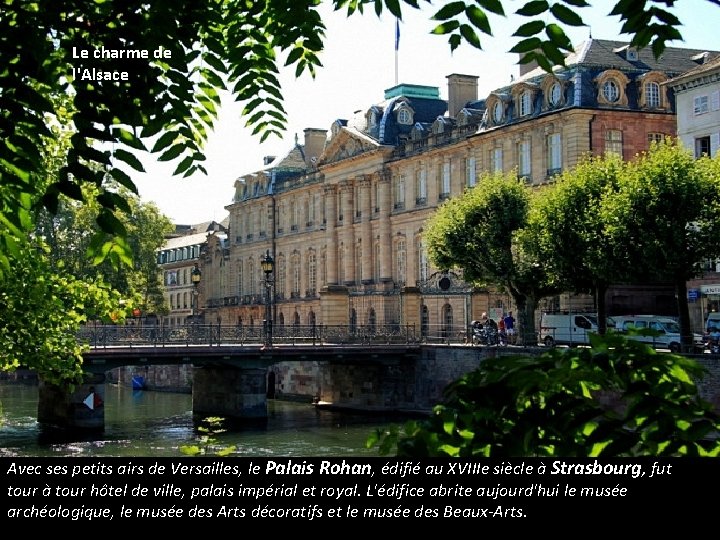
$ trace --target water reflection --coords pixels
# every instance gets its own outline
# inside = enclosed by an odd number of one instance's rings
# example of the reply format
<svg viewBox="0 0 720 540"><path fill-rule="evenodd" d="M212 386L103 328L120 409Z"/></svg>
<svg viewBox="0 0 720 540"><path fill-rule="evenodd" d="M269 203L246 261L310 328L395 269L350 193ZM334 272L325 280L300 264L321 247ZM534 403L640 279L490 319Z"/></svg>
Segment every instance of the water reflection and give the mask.
<svg viewBox="0 0 720 540"><path fill-rule="evenodd" d="M75 456L79 457L102 456L182 456L180 446L195 443L198 437L193 425L191 394L138 391L114 385L105 385L105 428L103 432L79 437L42 430L36 421L37 407L37 386L0 383L0 456ZM402 423L403 418L384 416L352 414L318 410L309 404L270 400L268 405L269 413L266 425L217 435L217 443L224 446L233 445L236 449L233 455L245 457L294 456L377 456L377 449L365 449L365 440L374 429L393 423Z"/></svg>

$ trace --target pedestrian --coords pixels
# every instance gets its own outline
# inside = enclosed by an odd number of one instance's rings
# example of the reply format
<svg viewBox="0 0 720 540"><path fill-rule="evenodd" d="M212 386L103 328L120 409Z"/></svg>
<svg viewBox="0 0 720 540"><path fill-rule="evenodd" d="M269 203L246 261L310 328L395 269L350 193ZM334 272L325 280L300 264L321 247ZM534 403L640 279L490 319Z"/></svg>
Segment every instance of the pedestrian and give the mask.
<svg viewBox="0 0 720 540"><path fill-rule="evenodd" d="M505 331L508 337L508 339L511 343L515 343L515 335L514 326L515 320L512 314L512 311L509 311L502 321L504 321Z"/></svg>
<svg viewBox="0 0 720 540"><path fill-rule="evenodd" d="M498 321L497 324L498 333L501 346L502 345L506 345L506 339L507 337L505 325L503 316L501 316Z"/></svg>

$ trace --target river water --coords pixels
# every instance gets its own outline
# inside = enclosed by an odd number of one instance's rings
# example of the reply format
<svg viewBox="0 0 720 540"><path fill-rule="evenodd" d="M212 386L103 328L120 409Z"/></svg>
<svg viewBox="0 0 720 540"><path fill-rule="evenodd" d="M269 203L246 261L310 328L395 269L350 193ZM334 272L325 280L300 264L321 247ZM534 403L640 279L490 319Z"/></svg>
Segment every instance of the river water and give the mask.
<svg viewBox="0 0 720 540"><path fill-rule="evenodd" d="M107 384L105 388L105 431L91 436L59 437L43 431L37 422L38 386L0 382L0 457L16 456L133 457L183 457L181 446L198 443L198 433L193 426L191 394L137 391L125 387ZM402 423L402 418L357 414L316 409L310 404L269 400L267 425L214 435L218 447L235 446L232 456L241 457L301 456L306 457L379 456L376 448L367 449L364 442L376 428Z"/></svg>

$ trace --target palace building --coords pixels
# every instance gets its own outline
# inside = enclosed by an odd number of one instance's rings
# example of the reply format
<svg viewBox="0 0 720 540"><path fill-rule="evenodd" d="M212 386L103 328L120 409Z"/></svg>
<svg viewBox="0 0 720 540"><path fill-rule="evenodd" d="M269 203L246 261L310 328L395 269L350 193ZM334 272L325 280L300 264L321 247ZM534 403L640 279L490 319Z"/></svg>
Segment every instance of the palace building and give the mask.
<svg viewBox="0 0 720 540"><path fill-rule="evenodd" d="M205 322L258 326L266 316L266 280L260 262L267 252L275 262L272 287L272 318L276 328L290 325L413 326L424 335L450 336L461 332L484 311L496 316L513 308L507 294L472 287L456 272L442 272L429 263L423 239L423 227L440 203L476 185L484 171L514 171L530 186L539 187L553 181L553 176L576 165L584 155L614 152L628 160L657 140L677 134L674 87L665 83L719 55L715 52L669 47L657 61L649 50L636 50L621 41L589 39L567 56L566 66L549 73L533 65L521 65L520 74L510 84L478 97L478 75L451 74L447 78L447 101L436 87L402 83L385 91L384 99L345 119L336 119L328 129L308 128L286 155L266 158L263 168L237 178L234 197L228 206L227 234L209 234L197 257L202 273L198 305ZM674 307L673 290L658 283L637 296L622 286L609 291L608 306L662 313ZM548 300L548 307L560 307L574 301L570 294ZM587 308L587 298L575 300Z"/></svg>

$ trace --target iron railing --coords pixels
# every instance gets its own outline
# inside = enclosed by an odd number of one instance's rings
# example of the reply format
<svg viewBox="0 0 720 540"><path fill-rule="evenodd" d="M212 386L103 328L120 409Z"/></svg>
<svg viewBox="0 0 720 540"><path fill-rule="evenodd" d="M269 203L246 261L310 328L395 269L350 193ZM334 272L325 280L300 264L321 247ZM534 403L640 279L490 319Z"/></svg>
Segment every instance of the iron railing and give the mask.
<svg viewBox="0 0 720 540"><path fill-rule="evenodd" d="M223 345L239 345L266 344L267 329L262 325L189 324L182 326L144 325L91 325L83 326L78 333L78 340L93 348L114 347L130 347L200 345L218 346ZM412 344L421 342L421 338L414 325L373 325L352 327L345 325L292 325L272 326L272 344L320 346L338 344L385 345L390 344Z"/></svg>

